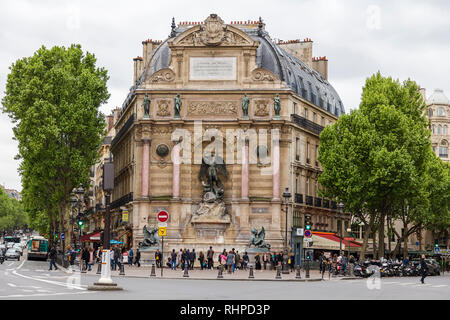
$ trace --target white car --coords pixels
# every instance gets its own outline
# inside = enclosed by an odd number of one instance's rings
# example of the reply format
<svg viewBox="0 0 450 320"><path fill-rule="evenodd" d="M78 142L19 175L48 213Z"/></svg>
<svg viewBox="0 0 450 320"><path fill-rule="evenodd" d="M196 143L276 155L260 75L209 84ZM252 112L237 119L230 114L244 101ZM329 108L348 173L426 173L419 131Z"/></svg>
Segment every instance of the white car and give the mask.
<svg viewBox="0 0 450 320"><path fill-rule="evenodd" d="M7 248L9 249L13 247L15 243L13 242L8 242L6 245Z"/></svg>
<svg viewBox="0 0 450 320"><path fill-rule="evenodd" d="M17 243L13 245L13 249L17 249L15 250L21 254L19 255L23 255L23 246L22 248L21 244Z"/></svg>
<svg viewBox="0 0 450 320"><path fill-rule="evenodd" d="M16 260L20 261L20 254L16 249L12 248L10 249L8 249L5 255L5 260L14 259L18 259Z"/></svg>

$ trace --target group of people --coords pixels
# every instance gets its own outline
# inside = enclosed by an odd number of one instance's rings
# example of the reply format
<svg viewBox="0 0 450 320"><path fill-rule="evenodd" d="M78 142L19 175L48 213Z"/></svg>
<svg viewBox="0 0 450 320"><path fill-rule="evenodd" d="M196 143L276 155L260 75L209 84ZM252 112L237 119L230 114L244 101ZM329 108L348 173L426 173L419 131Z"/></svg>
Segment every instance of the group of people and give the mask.
<svg viewBox="0 0 450 320"><path fill-rule="evenodd" d="M247 270L249 263L254 263L255 270L268 270L266 269L274 270L277 266L282 264L283 260L283 252L275 253L277 252L257 253L255 254L254 261L250 261L248 253L245 251L243 255L233 248L228 251L225 248L217 257L217 265L223 271L227 270L228 273L233 273L237 270ZM215 258L214 260L215 253L211 245L205 254L203 251L199 251L198 258L195 249L181 249L177 252L174 248L168 258L166 264L172 270L177 270L177 268L193 270L195 262L198 259L201 270L208 269L214 269ZM295 255L291 252L288 256L288 264L293 271L295 264ZM163 259L158 249L154 256L157 263Z"/></svg>
<svg viewBox="0 0 450 320"><path fill-rule="evenodd" d="M333 274L337 274L338 270L341 271L345 276L347 272L348 264L350 263L354 264L356 260L352 254L349 258L343 254L338 256L335 252L332 256L326 257L323 252L319 257L319 267L322 277L326 271Z"/></svg>

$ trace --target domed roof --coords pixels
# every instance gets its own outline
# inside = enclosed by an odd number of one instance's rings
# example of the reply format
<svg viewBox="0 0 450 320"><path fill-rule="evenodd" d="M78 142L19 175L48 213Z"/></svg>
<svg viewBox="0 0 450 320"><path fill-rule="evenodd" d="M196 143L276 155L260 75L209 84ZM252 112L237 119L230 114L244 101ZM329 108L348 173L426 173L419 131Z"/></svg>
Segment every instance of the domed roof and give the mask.
<svg viewBox="0 0 450 320"><path fill-rule="evenodd" d="M450 101L445 95L442 89L435 89L433 94L427 99L427 105L440 104L446 105L450 105Z"/></svg>
<svg viewBox="0 0 450 320"><path fill-rule="evenodd" d="M300 96L306 100L337 116L339 116L345 112L343 104L339 96L335 90L331 85L319 72L312 70L303 62L283 49L274 42L265 30L262 35L258 35L258 30L253 29L239 28L250 36L254 40L260 43L257 52L256 60L258 67L264 68L272 72L282 81L288 84L290 88ZM133 91L138 87L143 79L162 69L169 67L171 51L168 44L169 37L160 44L151 57L147 69L143 73L137 83L129 91ZM175 36L178 36L189 28L180 26L175 29ZM127 101L131 100L127 98L123 106L125 106ZM130 97L134 93L130 92L129 97Z"/></svg>

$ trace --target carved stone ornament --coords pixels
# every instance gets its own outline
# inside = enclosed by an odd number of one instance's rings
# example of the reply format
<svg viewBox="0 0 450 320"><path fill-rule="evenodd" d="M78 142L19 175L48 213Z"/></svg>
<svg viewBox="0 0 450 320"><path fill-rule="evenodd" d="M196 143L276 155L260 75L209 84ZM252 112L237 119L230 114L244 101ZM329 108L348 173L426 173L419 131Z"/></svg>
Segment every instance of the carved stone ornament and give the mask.
<svg viewBox="0 0 450 320"><path fill-rule="evenodd" d="M268 116L269 114L269 102L266 100L256 100L254 101L255 109L255 116Z"/></svg>
<svg viewBox="0 0 450 320"><path fill-rule="evenodd" d="M166 82L170 82L174 81L175 77L175 76L174 72L170 69L166 68L156 72L150 77L149 82L154 83Z"/></svg>
<svg viewBox="0 0 450 320"><path fill-rule="evenodd" d="M185 37L179 40L178 45L187 46L230 46L253 45L256 42L246 36L239 34L243 31L237 31L224 24L224 21L216 14L211 14L204 22L201 26L195 27L196 31L186 35Z"/></svg>
<svg viewBox="0 0 450 320"><path fill-rule="evenodd" d="M139 141L145 139L150 139L152 130L150 126L146 125L141 125L137 127L135 133L135 139Z"/></svg>
<svg viewBox="0 0 450 320"><path fill-rule="evenodd" d="M236 116L238 108L237 109L238 102L232 101L222 101L216 102L212 101L204 102L197 102L193 101L189 103L187 114L189 115L198 116L213 115L211 116L224 115L232 115Z"/></svg>
<svg viewBox="0 0 450 320"><path fill-rule="evenodd" d="M165 135L170 134L172 133L172 129L170 127L164 126L156 126L152 128L152 133L155 135Z"/></svg>
<svg viewBox="0 0 450 320"><path fill-rule="evenodd" d="M275 80L275 76L269 71L261 68L258 68L252 71L252 80L255 81L268 81L272 82Z"/></svg>
<svg viewBox="0 0 450 320"><path fill-rule="evenodd" d="M171 101L169 100L159 100L157 103L157 108L156 115L161 117L170 116L171 114L170 110L171 108Z"/></svg>
<svg viewBox="0 0 450 320"><path fill-rule="evenodd" d="M159 144L156 148L156 152L158 155L159 156L163 158L167 156L169 153L169 147L165 144Z"/></svg>

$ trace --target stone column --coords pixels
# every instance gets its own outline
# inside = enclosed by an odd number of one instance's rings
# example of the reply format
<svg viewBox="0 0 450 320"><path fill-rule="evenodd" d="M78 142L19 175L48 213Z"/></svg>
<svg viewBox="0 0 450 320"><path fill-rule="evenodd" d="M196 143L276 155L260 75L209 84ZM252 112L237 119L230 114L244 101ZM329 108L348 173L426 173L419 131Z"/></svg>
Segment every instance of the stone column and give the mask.
<svg viewBox="0 0 450 320"><path fill-rule="evenodd" d="M173 177L172 194L173 198L178 199L180 196L180 166L181 162L180 153L180 143L179 143L174 146L172 151L173 155L172 157L173 167Z"/></svg>
<svg viewBox="0 0 450 320"><path fill-rule="evenodd" d="M273 200L280 200L280 150L279 141L272 141L272 154L273 186Z"/></svg>
<svg viewBox="0 0 450 320"><path fill-rule="evenodd" d="M141 190L142 194L140 194L144 197L147 197L149 193L149 167L150 163L149 162L150 144L151 140L149 139L142 139L143 148L142 159L142 181Z"/></svg>
<svg viewBox="0 0 450 320"><path fill-rule="evenodd" d="M245 200L248 200L248 189L249 191L248 185L249 179L248 181L249 175L249 163L248 144L248 140L246 139L242 147L242 153L241 184L241 198Z"/></svg>

